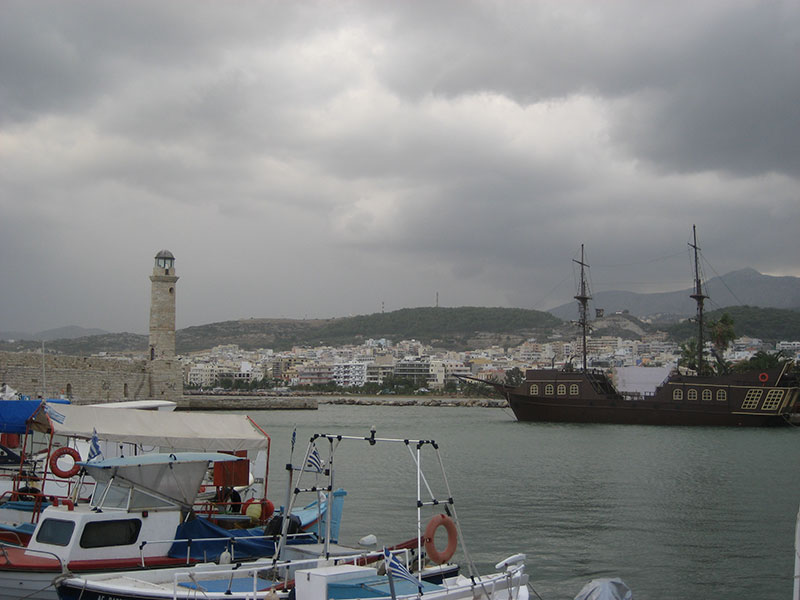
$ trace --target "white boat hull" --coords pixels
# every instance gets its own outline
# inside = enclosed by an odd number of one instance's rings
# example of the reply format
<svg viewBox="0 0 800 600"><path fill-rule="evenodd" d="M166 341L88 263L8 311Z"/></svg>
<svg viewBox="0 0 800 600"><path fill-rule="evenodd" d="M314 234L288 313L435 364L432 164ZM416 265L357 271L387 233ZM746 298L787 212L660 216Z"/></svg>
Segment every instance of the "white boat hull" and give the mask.
<svg viewBox="0 0 800 600"><path fill-rule="evenodd" d="M64 579L59 588L59 597L63 600L195 600L200 597L206 600L261 600L268 592L268 583L257 577L259 571L267 570L272 564L268 561L231 570L226 566L204 565L189 569L170 569L159 572L123 573ZM529 600L528 579L520 565L507 571L472 579L460 575L443 581L440 585L426 584L423 598L430 600ZM327 583L363 585L362 581L368 581L376 591L374 599L386 600L386 594L379 591L389 585L386 577L376 576L376 569L345 564L298 571L296 575L295 600L327 600ZM419 597L415 587L407 582L394 579L397 600L411 600ZM279 590L276 595L283 600L289 594ZM337 597L348 598L339 591ZM361 600L369 596L357 596Z"/></svg>
<svg viewBox="0 0 800 600"><path fill-rule="evenodd" d="M12 573L0 573L0 600L18 600L23 597L27 600L57 600L58 597L54 581L62 576L58 573L28 572L16 572Z"/></svg>

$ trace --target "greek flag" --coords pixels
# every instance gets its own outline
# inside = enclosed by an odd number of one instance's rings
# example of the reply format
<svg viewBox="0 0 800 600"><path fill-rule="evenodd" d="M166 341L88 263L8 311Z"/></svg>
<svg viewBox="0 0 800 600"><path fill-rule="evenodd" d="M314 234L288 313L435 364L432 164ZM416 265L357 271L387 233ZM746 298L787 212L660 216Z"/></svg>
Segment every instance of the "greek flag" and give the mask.
<svg viewBox="0 0 800 600"><path fill-rule="evenodd" d="M91 461L97 458L102 458L102 453L97 435L96 429L93 429L93 434L91 439L89 451L88 456L88 461Z"/></svg>
<svg viewBox="0 0 800 600"><path fill-rule="evenodd" d="M417 586L421 590L422 586L419 580L412 575L406 566L401 563L396 556L392 555L388 549L389 548L384 547L384 557L387 573L391 573L391 576L403 579Z"/></svg>
<svg viewBox="0 0 800 600"><path fill-rule="evenodd" d="M46 404L45 407L45 413L54 421L58 422L59 424L63 424L66 417L61 413L60 413L51 406Z"/></svg>
<svg viewBox="0 0 800 600"><path fill-rule="evenodd" d="M306 464L306 469L312 471L320 473L323 472L324 462L320 455L315 447L313 447L311 452L308 457Z"/></svg>

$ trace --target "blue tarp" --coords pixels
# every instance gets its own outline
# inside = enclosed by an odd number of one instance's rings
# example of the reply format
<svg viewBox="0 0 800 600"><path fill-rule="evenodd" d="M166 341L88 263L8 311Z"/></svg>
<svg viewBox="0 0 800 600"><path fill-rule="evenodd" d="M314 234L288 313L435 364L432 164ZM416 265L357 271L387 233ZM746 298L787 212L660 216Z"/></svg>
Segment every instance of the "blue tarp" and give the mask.
<svg viewBox="0 0 800 600"><path fill-rule="evenodd" d="M42 404L42 400L5 400L0 402L0 433L25 434L27 421Z"/></svg>
<svg viewBox="0 0 800 600"><path fill-rule="evenodd" d="M187 544L189 548L189 555L193 560L214 561L219 559L220 554L226 550L230 551L234 561L248 558L267 557L273 556L275 552L275 541L271 539L264 539L264 527L248 529L225 529L203 518L197 518L179 525L175 534L175 540L181 540L173 543L169 551L169 556L175 558L185 558L187 554ZM312 543L317 540L311 534L292 541L291 543Z"/></svg>
<svg viewBox="0 0 800 600"><path fill-rule="evenodd" d="M27 422L30 418L42 404L42 400L38 399L33 400L29 399L23 399L21 400L4 400L0 401L0 433L24 434L26 431ZM55 399L47 399L48 403L69 404L69 400Z"/></svg>

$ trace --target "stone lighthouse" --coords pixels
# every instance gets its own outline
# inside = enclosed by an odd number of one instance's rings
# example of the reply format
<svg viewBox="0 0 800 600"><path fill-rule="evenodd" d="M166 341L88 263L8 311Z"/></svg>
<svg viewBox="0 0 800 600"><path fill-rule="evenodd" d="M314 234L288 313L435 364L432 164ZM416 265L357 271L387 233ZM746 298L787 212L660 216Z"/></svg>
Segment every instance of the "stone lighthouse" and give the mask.
<svg viewBox="0 0 800 600"><path fill-rule="evenodd" d="M172 253L167 250L161 250L155 257L153 273L150 277L151 283L151 297L149 331L149 356L150 360L175 358L175 320L176 311L175 284L179 278L175 275L174 263L175 259Z"/></svg>
<svg viewBox="0 0 800 600"><path fill-rule="evenodd" d="M182 372L176 356L175 332L176 310L175 285L178 279L175 274L173 254L167 250L161 250L155 257L155 262L151 277L151 298L149 332L149 351L147 367L150 383L149 397L156 399L177 401L182 395Z"/></svg>

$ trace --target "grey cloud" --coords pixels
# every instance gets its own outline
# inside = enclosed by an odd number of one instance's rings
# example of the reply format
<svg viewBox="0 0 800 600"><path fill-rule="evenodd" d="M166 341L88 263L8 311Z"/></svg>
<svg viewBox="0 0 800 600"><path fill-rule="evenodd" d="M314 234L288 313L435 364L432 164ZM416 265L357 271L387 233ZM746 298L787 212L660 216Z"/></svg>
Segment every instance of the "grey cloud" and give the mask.
<svg viewBox="0 0 800 600"><path fill-rule="evenodd" d="M252 2L6 2L0 26L0 209L3 219L0 264L4 329L55 327L70 324L142 331L145 326L149 270L154 252L165 247L175 252L179 274L179 326L251 316L333 316L431 303L438 290L444 305L483 304L547 308L571 297L571 259L585 242L599 287L619 285L636 291L684 285L688 266L682 255L693 222L699 225L703 247L719 272L750 266L768 273L798 274L796 224L800 219L797 141L800 20L796 3L702 2L484 2ZM64 289L57 313L38 300L53 289ZM108 286L89 294L100 272Z"/></svg>

